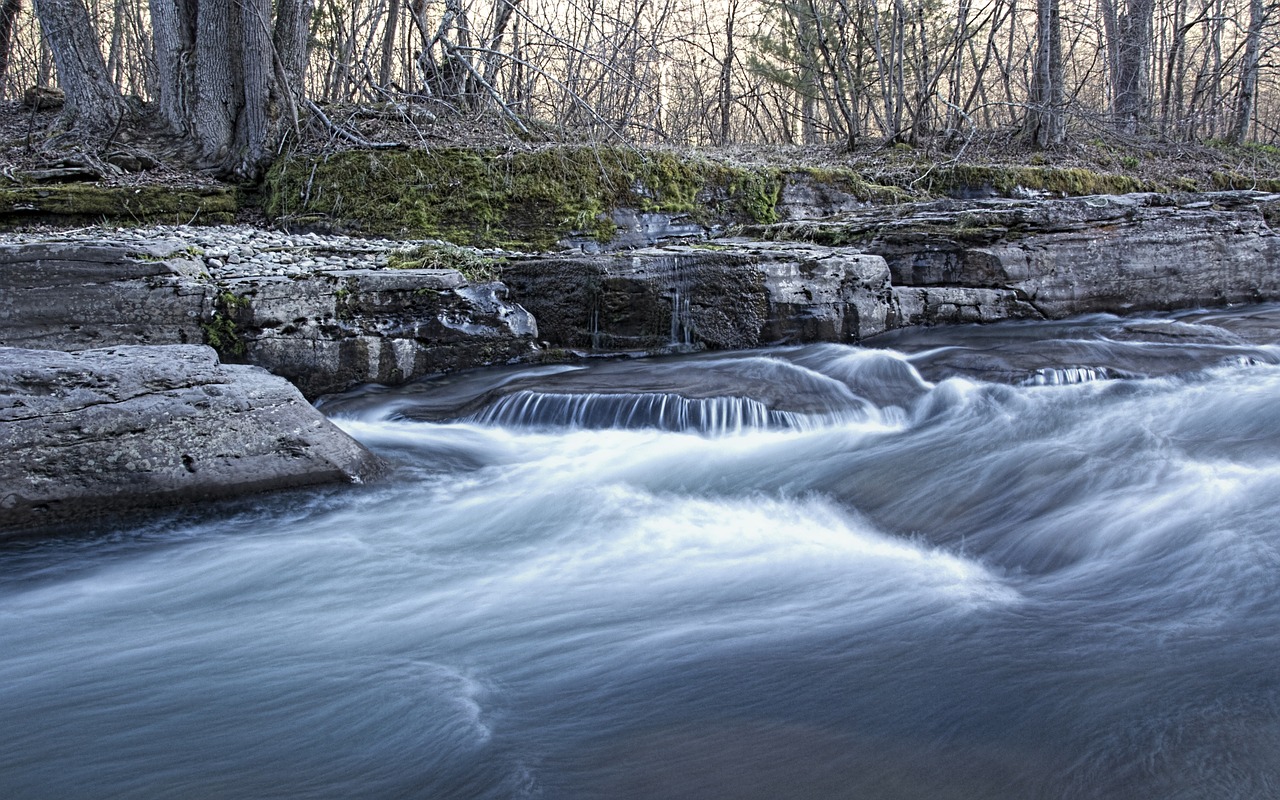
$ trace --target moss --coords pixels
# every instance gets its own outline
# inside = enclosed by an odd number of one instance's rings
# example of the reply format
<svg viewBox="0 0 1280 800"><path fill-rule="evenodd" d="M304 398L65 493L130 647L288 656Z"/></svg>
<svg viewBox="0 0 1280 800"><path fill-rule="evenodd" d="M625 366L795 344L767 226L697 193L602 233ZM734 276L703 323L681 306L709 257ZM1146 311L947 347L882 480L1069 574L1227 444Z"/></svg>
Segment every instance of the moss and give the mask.
<svg viewBox="0 0 1280 800"><path fill-rule="evenodd" d="M426 244L407 251L395 251L388 255L388 267L394 269L450 269L457 270L470 282L490 282L500 280L502 260L484 255L472 249L442 243L440 244Z"/></svg>
<svg viewBox="0 0 1280 800"><path fill-rule="evenodd" d="M864 176L850 169L844 168L802 168L789 171L790 176L802 176L815 184L828 187L850 195L864 202L895 204L907 202L917 198L908 190L900 186L882 184L867 180Z"/></svg>
<svg viewBox="0 0 1280 800"><path fill-rule="evenodd" d="M386 236L442 239L458 244L544 250L574 236L606 242L617 233L610 212L622 208L689 216L701 223L775 220L784 179L777 169L736 167L665 152L646 152L616 147L556 147L530 152L506 152L461 148L395 151L352 151L321 158L297 157L280 159L268 174L265 193L267 215L290 225L314 225Z"/></svg>
<svg viewBox="0 0 1280 800"><path fill-rule="evenodd" d="M1273 193L1280 192L1280 179L1262 178L1232 171L1230 172L1214 172L1211 176L1212 188L1219 191L1232 190L1253 190Z"/></svg>
<svg viewBox="0 0 1280 800"><path fill-rule="evenodd" d="M238 311L247 307L249 303L247 298L238 296L228 290L222 290L214 297L214 310L209 320L201 324L206 344L214 348L222 357L240 357L246 353L246 345L240 334L235 318Z"/></svg>
<svg viewBox="0 0 1280 800"><path fill-rule="evenodd" d="M1011 195L1020 190L1044 191L1061 196L1079 196L1101 194L1118 194L1156 190L1160 187L1129 176L1095 172L1083 169L1058 169L1042 167L1014 167L965 165L933 170L912 182L933 194L948 194L972 190L990 190L1002 195Z"/></svg>
<svg viewBox="0 0 1280 800"><path fill-rule="evenodd" d="M238 203L235 190L230 188L178 189L163 186L107 187L89 183L69 183L60 185L0 187L0 227L43 221L66 223L109 222L117 224L190 223L218 224L234 221Z"/></svg>

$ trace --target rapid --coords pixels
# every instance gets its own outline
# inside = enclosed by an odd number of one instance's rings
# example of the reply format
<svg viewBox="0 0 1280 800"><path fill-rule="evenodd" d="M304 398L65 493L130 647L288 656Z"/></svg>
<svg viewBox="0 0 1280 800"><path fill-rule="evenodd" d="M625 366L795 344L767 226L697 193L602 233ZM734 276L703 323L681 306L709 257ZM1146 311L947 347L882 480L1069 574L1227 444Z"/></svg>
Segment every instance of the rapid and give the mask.
<svg viewBox="0 0 1280 800"><path fill-rule="evenodd" d="M909 331L863 343L487 370L325 398L320 410L394 465L388 480L352 489L256 497L77 533L0 542L0 796L8 798L1017 798L1257 798L1280 797L1280 372L1280 306Z"/></svg>

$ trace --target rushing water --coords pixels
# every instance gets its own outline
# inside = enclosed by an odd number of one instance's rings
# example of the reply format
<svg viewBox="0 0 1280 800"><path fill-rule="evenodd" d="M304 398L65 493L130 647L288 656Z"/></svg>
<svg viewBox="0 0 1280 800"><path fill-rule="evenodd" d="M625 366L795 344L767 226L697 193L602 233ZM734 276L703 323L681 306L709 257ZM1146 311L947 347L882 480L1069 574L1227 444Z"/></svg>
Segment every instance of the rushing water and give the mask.
<svg viewBox="0 0 1280 800"><path fill-rule="evenodd" d="M321 408L396 465L389 481L339 492L297 494L164 516L134 527L0 544L0 797L11 798L1159 798L1280 797L1280 389L1279 310L1264 307L1159 320L1086 320L911 332L856 348L835 345L478 373L332 399Z"/></svg>

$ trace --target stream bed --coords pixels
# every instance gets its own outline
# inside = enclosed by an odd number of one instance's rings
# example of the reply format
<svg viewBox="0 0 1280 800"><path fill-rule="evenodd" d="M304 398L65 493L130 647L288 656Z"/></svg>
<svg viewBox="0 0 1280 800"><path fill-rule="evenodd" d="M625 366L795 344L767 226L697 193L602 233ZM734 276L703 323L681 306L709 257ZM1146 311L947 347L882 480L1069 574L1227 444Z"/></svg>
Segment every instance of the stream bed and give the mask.
<svg viewBox="0 0 1280 800"><path fill-rule="evenodd" d="M1256 798L1280 796L1280 351L1280 307L1258 306L1207 312L907 331L863 343L488 370L325 398L320 409L395 466L389 480L349 490L287 494L170 513L122 526L0 543L0 796L7 798L920 798Z"/></svg>

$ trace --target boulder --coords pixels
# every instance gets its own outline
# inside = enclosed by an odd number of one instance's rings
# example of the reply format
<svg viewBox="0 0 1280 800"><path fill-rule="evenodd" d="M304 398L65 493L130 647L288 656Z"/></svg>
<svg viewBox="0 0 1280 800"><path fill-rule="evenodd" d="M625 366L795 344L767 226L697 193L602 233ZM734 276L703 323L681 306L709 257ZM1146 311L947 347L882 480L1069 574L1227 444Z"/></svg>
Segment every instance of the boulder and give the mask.
<svg viewBox="0 0 1280 800"><path fill-rule="evenodd" d="M278 489L361 482L379 474L382 463L364 447L331 424L286 381L254 366L222 365L213 349L200 345L126 346L72 352L0 347L0 452L0 535L13 535L119 514Z"/></svg>

